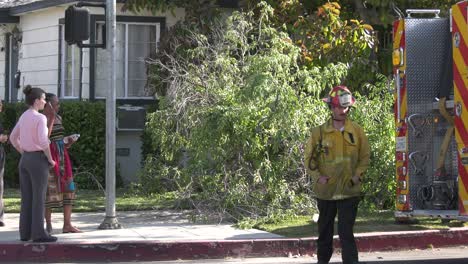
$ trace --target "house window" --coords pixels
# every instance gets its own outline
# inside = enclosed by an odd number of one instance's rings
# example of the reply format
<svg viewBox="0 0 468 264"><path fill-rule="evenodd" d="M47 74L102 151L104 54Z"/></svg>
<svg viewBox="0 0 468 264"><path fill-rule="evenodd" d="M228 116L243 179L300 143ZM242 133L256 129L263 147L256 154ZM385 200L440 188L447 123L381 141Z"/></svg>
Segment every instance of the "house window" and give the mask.
<svg viewBox="0 0 468 264"><path fill-rule="evenodd" d="M150 93L146 90L147 76L147 72L145 63L145 59L151 57L156 51L158 40L159 42L160 23L146 23L118 22L116 26L116 47L117 51L116 58L116 97L121 99L142 98L152 98ZM95 98L101 98L106 97L110 72L109 62L110 60L108 52L102 49L96 49L95 77L94 81L95 87ZM96 28L97 43L102 43L101 37L104 24L98 21Z"/></svg>
<svg viewBox="0 0 468 264"><path fill-rule="evenodd" d="M60 91L60 96L66 98L78 98L80 89L80 70L81 52L80 48L75 45L68 45L65 40L64 31L64 26L60 24L61 44L61 62Z"/></svg>

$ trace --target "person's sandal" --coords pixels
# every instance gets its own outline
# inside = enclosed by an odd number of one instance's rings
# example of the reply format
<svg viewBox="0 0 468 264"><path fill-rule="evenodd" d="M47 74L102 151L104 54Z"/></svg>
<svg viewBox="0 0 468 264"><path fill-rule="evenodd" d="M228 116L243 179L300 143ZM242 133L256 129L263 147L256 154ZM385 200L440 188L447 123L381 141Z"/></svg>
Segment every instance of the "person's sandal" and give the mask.
<svg viewBox="0 0 468 264"><path fill-rule="evenodd" d="M84 232L79 229L73 226L71 229L66 229L68 230L63 229L62 232L65 233L82 233Z"/></svg>

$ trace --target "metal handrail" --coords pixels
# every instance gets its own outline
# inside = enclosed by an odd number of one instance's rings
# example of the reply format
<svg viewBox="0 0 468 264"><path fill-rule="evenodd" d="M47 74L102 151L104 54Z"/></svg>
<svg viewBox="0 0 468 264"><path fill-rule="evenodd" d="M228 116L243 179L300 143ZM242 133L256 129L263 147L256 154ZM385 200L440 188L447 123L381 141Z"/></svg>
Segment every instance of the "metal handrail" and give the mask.
<svg viewBox="0 0 468 264"><path fill-rule="evenodd" d="M414 14L434 14L434 17L439 19L440 9L408 9L406 10L407 16L407 18L412 18L411 15Z"/></svg>

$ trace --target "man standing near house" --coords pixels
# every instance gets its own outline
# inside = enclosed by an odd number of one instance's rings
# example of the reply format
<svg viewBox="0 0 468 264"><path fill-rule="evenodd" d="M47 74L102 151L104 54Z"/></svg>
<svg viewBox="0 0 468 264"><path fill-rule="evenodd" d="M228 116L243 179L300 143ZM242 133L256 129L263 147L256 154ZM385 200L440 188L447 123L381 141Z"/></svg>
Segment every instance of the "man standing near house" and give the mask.
<svg viewBox="0 0 468 264"><path fill-rule="evenodd" d="M8 135L6 135L2 124L0 122L0 227L4 226L4 204L3 200L4 184L4 180L3 182L4 176L5 156L5 152L3 146L8 140ZM2 112L3 108L3 103L0 99L0 112Z"/></svg>
<svg viewBox="0 0 468 264"><path fill-rule="evenodd" d="M342 256L343 264L359 264L358 253L353 232L359 202L361 198L361 186L363 175L369 164L370 151L368 140L363 130L360 126L348 119L348 114L355 101L349 89L345 86L337 86L332 89L328 97L324 99L331 111L331 118L323 124L313 128L305 149L305 165L314 185L313 190L316 197L319 212L317 250L318 264L328 264L333 252L334 219L338 213L338 232L342 248Z"/></svg>

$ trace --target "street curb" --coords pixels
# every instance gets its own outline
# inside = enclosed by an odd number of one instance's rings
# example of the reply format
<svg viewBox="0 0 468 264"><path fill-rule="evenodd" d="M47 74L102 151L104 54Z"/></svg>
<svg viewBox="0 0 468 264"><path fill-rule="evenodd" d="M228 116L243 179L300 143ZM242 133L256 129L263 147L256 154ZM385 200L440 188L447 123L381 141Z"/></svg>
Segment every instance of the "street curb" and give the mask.
<svg viewBox="0 0 468 264"><path fill-rule="evenodd" d="M210 259L236 258L247 257L283 257L298 255L314 255L316 250L315 238L304 238L302 239L272 239L238 240L188 241L135 241L103 242L89 243L85 242L41 243L24 243L18 242L0 243L0 262L94 262L117 261L121 262L128 261L156 261L179 260ZM400 232L355 235L360 252L384 251L462 245L468 244L468 229L460 228L440 231ZM335 238L335 246L339 250L339 241Z"/></svg>
<svg viewBox="0 0 468 264"><path fill-rule="evenodd" d="M0 244L0 261L57 262L77 261L81 262L132 261L157 261L225 258L230 257L234 258L243 257L264 257L296 255L302 254L306 251L315 251L315 241L312 239L260 239L256 240L224 240L202 241L174 241L170 242L152 241L137 241L88 243L56 243L41 244L33 243L18 243Z"/></svg>
<svg viewBox="0 0 468 264"><path fill-rule="evenodd" d="M451 228L453 229L441 230L413 231L409 232L391 232L380 235L365 234L357 235L356 238L359 250L363 252L388 251L410 249L424 249L468 244L468 228Z"/></svg>

